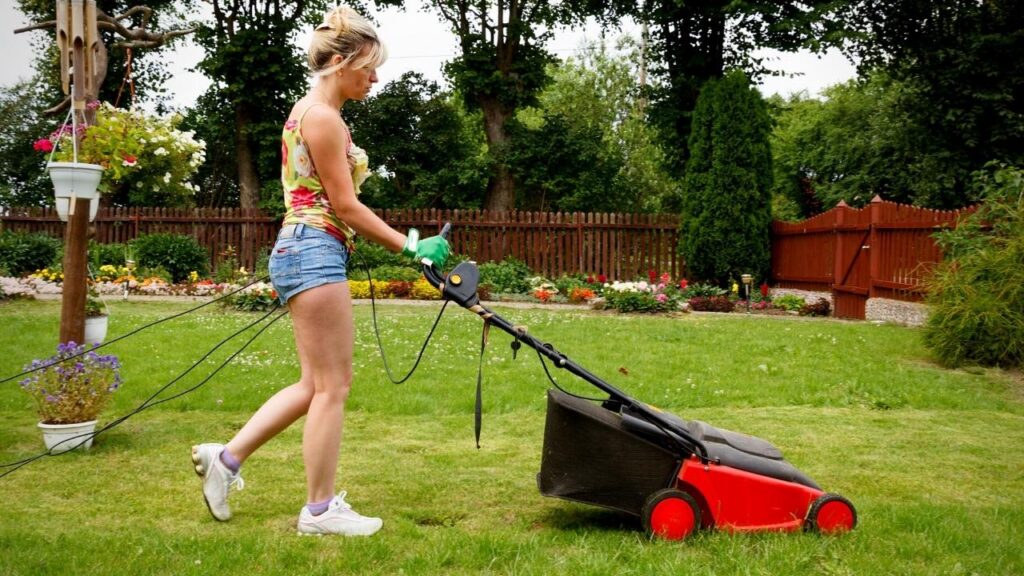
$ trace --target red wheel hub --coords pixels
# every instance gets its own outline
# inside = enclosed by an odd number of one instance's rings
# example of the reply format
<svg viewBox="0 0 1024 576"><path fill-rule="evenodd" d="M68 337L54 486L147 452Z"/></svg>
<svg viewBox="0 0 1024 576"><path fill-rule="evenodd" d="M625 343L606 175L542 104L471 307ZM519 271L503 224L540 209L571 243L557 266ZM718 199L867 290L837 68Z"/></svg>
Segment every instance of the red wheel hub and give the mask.
<svg viewBox="0 0 1024 576"><path fill-rule="evenodd" d="M823 533L829 533L851 531L854 525L854 512L845 502L838 500L833 500L824 504L818 512L816 523L819 531Z"/></svg>
<svg viewBox="0 0 1024 576"><path fill-rule="evenodd" d="M693 511L689 503L682 499L669 497L656 504L651 514L651 532L659 537L671 540L680 540L689 535L695 528L695 519Z"/></svg>

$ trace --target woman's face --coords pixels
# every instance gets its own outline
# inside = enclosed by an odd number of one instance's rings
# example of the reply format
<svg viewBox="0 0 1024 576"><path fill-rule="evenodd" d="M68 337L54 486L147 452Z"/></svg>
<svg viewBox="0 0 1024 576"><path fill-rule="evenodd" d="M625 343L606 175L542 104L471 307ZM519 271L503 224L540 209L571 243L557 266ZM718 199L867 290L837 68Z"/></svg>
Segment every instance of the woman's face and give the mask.
<svg viewBox="0 0 1024 576"><path fill-rule="evenodd" d="M373 84L378 83L378 78L375 67L369 66L365 66L358 68L345 68L342 77L342 81L344 96L348 99L361 101L366 98L372 88ZM360 62L370 49L367 45L353 61Z"/></svg>

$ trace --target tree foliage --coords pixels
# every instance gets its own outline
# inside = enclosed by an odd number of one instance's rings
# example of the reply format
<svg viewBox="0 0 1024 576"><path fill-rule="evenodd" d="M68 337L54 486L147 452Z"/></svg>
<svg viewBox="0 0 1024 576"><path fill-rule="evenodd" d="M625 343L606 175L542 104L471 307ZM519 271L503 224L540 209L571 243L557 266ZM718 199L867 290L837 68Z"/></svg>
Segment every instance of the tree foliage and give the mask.
<svg viewBox="0 0 1024 576"><path fill-rule="evenodd" d="M771 71L752 54L758 48L789 50L820 45L821 39L831 38L836 27L835 21L824 17L841 2L836 0L772 1L742 0L711 0L699 2L680 2L676 0L648 0L640 5L639 18L650 25L652 73L661 82L652 87L652 118L663 132L673 173L681 175L687 162L691 123L697 99L705 82L722 76L726 69L740 68L754 79Z"/></svg>
<svg viewBox="0 0 1024 576"><path fill-rule="evenodd" d="M507 132L506 125L520 108L535 104L539 93L548 82L544 68L555 59L544 47L554 28L582 21L588 15L602 14L609 10L609 3L574 0L517 0L510 2L499 0L480 0L476 2L461 0L432 0L431 4L459 39L460 54L445 65L445 70L457 92L462 95L468 108L481 113L492 170L484 206L490 209L507 210L516 207L513 176L506 156L514 145Z"/></svg>
<svg viewBox="0 0 1024 576"><path fill-rule="evenodd" d="M373 207L407 207L468 208L481 206L486 182L488 165L482 156L483 140L478 123L464 112L452 95L442 92L437 84L416 73L408 72L385 86L379 93L363 102L351 102L346 106L345 115L353 131L353 138L367 151L374 174L363 186L362 201Z"/></svg>
<svg viewBox="0 0 1024 576"><path fill-rule="evenodd" d="M940 208L957 208L972 201L971 174L992 160L1021 165L1024 157L1024 62L1018 55L1024 50L1024 3L1019 0L940 0L851 0L835 13L838 22L846 29L841 44L859 60L863 71L883 70L899 83L900 92L893 116L914 129L907 134L907 146L915 151L915 158L906 166L918 179L909 195L919 204Z"/></svg>
<svg viewBox="0 0 1024 576"><path fill-rule="evenodd" d="M234 1L212 0L212 19L197 21L196 41L206 52L198 67L213 81L207 93L190 112L188 123L211 147L218 146L231 151L237 184L230 189L237 190L241 207L258 208L262 184L279 179L281 126L295 100L304 92L307 84L302 58L293 42L298 27L319 16L326 4L321 0L308 0L286 3L275 0L254 0ZM228 166L219 165L204 171L203 175L214 180L206 186L224 181ZM215 153L208 158L214 162L227 160L227 154Z"/></svg>
<svg viewBox="0 0 1024 576"><path fill-rule="evenodd" d="M520 112L516 127L516 148L511 156L517 182L526 195L520 195L517 207L535 210L656 212L674 201L676 186L663 167L664 157L654 131L646 121L646 102L636 83L636 71L640 54L635 42L625 39L618 45L625 53L613 55L604 43L583 46L580 55L548 68L553 82L540 94L538 107Z"/></svg>
<svg viewBox="0 0 1024 576"><path fill-rule="evenodd" d="M681 250L685 259L687 275L693 279L723 284L747 272L764 279L770 267L770 226L771 153L769 144L770 122L766 105L744 74L738 70L705 84L696 107L690 143L691 157L687 164L681 220Z"/></svg>

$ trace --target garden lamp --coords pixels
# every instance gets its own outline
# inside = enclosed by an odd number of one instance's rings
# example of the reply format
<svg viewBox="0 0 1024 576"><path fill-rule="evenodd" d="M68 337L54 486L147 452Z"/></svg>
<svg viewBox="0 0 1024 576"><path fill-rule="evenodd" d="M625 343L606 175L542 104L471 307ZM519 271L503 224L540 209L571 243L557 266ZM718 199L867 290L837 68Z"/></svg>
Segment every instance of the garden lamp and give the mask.
<svg viewBox="0 0 1024 576"><path fill-rule="evenodd" d="M751 274L741 274L741 280L745 287L746 298L747 302L747 311L749 315L751 308L752 282L753 278Z"/></svg>

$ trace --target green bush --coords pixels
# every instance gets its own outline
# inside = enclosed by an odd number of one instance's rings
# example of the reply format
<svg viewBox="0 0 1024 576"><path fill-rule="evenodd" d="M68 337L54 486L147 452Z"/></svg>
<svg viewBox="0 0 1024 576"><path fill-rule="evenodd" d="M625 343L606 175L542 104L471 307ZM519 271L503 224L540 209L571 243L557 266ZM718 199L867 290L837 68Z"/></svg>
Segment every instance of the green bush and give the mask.
<svg viewBox="0 0 1024 576"><path fill-rule="evenodd" d="M408 266L392 266L388 265L375 268L372 272L372 276L374 280L394 280L406 282L414 282L420 278L423 274L419 267L415 268Z"/></svg>
<svg viewBox="0 0 1024 576"><path fill-rule="evenodd" d="M480 284L489 286L492 293L523 294L530 291L529 279L533 273L526 264L512 257L507 257L499 263L490 262L479 264Z"/></svg>
<svg viewBox="0 0 1024 576"><path fill-rule="evenodd" d="M195 271L202 277L208 276L209 255L193 236L166 234L153 234L138 237L132 243L132 247L138 260L138 267L143 268L151 268L162 267L170 273L173 282L182 282L187 280L190 272Z"/></svg>
<svg viewBox="0 0 1024 576"><path fill-rule="evenodd" d="M947 258L938 268L928 283L928 301L932 307L923 338L943 365L956 366L973 363L996 366L1021 366L1024 362L1024 171L1014 168L999 168L992 173L977 176L983 192L984 202L978 211L964 219L956 229L935 234Z"/></svg>
<svg viewBox="0 0 1024 576"><path fill-rule="evenodd" d="M708 298L716 296L723 296L727 294L727 290L711 284L694 283L694 284L689 285L683 290L682 295L683 298L688 300L694 298L703 297Z"/></svg>
<svg viewBox="0 0 1024 576"><path fill-rule="evenodd" d="M128 245L121 243L101 244L90 240L88 248L88 260L95 272L101 265L111 265L119 267L126 265L126 255L129 249Z"/></svg>
<svg viewBox="0 0 1024 576"><path fill-rule="evenodd" d="M29 233L4 231L0 235L0 271L9 276L22 276L59 263L58 256L61 252L62 241L40 233Z"/></svg>
<svg viewBox="0 0 1024 576"><path fill-rule="evenodd" d="M357 236L355 240L355 252L350 259L348 267L350 272L357 268L365 270L366 268L373 269L383 266L406 266L410 265L410 259L399 253L392 252L386 248L373 242Z"/></svg>
<svg viewBox="0 0 1024 576"><path fill-rule="evenodd" d="M572 276L564 275L554 281L555 286L560 294L567 296L576 288L588 288L590 287L582 275L576 275Z"/></svg>
<svg viewBox="0 0 1024 576"><path fill-rule="evenodd" d="M773 307L789 311L796 311L798 312L807 304L803 297L791 294L787 294L776 297L772 300Z"/></svg>

